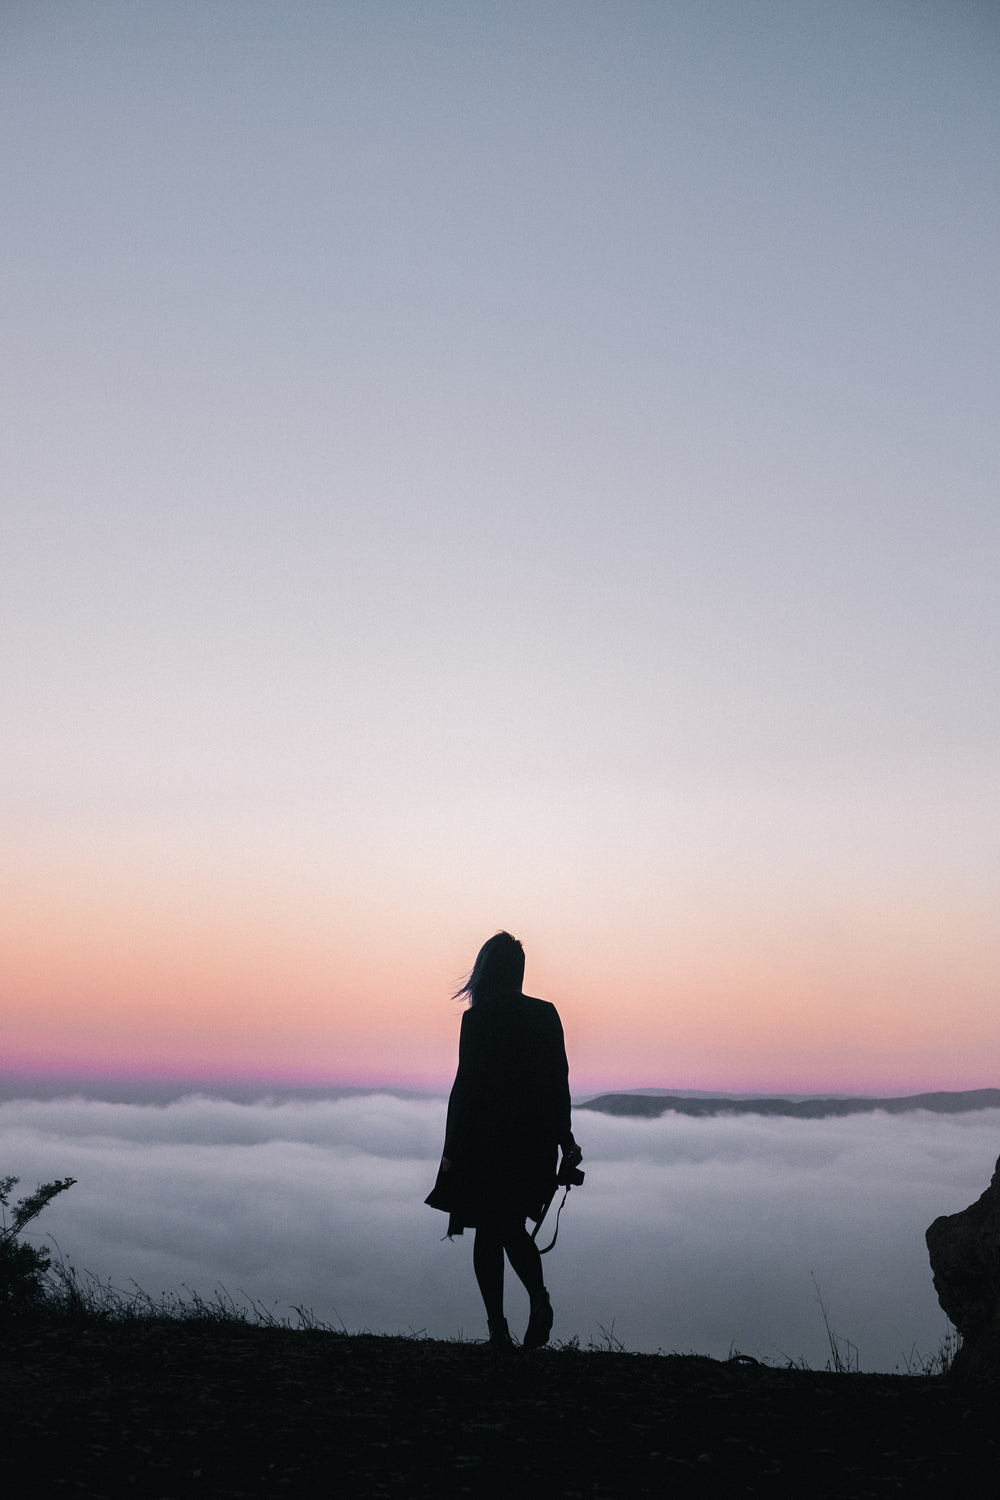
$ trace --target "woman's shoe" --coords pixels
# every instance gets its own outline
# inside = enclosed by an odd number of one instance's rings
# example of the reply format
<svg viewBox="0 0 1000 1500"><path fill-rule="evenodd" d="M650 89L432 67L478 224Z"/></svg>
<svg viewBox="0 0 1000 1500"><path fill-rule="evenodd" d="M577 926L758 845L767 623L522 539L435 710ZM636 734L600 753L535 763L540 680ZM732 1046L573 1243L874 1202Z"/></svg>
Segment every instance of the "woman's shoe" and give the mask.
<svg viewBox="0 0 1000 1500"><path fill-rule="evenodd" d="M523 1348L528 1349L540 1347L548 1343L553 1320L553 1313L548 1292L544 1289L536 1298L532 1299L529 1321L523 1340Z"/></svg>
<svg viewBox="0 0 1000 1500"><path fill-rule="evenodd" d="M495 1352L504 1352L515 1348L511 1337L506 1319L501 1319L488 1322L490 1347Z"/></svg>

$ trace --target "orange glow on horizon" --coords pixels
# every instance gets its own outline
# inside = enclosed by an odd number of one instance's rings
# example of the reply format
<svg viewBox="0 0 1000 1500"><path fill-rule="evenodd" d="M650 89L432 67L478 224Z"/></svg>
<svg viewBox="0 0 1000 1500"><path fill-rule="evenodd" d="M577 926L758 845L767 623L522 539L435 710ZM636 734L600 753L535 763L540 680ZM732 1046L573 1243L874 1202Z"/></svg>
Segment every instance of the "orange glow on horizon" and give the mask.
<svg viewBox="0 0 1000 1500"><path fill-rule="evenodd" d="M215 877L192 887L140 879L99 887L82 868L62 871L62 885L47 876L0 892L8 918L4 973L4 1053L8 1072L272 1082L283 1087L385 1084L438 1091L449 1087L456 1063L461 1004L450 998L484 936L501 924L460 912L434 928L427 913L363 909L247 882L223 888ZM774 1093L905 1093L995 1085L993 958L976 933L976 915L936 908L933 926L898 908L855 919L847 935L788 911L780 924L760 914L687 920L650 937L639 914L625 926L606 920L600 950L574 913L561 912L543 925L504 923L524 937L528 958L526 989L558 1004L565 1025L575 1095L640 1087Z"/></svg>

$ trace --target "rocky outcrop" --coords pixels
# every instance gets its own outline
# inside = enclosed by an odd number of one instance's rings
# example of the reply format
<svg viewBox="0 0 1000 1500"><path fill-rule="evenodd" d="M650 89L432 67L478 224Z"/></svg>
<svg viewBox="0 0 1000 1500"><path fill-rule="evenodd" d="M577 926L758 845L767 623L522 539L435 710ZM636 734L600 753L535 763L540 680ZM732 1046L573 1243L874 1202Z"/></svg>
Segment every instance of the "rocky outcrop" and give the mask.
<svg viewBox="0 0 1000 1500"><path fill-rule="evenodd" d="M960 1213L937 1218L925 1232L934 1284L941 1306L958 1331L962 1341L951 1370L956 1377L1000 1377L1000 1159L989 1187L976 1202Z"/></svg>

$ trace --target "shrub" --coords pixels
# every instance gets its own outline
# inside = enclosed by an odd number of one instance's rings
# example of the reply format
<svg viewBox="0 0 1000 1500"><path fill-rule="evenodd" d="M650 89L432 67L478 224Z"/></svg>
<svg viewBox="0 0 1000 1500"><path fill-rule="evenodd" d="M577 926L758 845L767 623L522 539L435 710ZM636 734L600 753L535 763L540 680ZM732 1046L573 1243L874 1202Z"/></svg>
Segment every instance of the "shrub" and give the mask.
<svg viewBox="0 0 1000 1500"><path fill-rule="evenodd" d="M34 1220L53 1198L73 1185L76 1180L70 1177L39 1185L34 1192L10 1205L10 1194L20 1180L17 1176L0 1177L0 1316L26 1310L43 1300L45 1292L44 1277L50 1266L50 1257L45 1249L24 1242L19 1237L26 1226Z"/></svg>

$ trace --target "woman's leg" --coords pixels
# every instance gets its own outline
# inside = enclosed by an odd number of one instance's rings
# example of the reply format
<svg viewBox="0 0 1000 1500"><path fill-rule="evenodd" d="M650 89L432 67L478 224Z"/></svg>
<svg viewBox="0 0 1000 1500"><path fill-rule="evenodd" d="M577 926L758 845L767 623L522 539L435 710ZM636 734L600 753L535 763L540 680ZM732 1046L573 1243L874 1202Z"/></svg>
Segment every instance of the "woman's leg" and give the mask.
<svg viewBox="0 0 1000 1500"><path fill-rule="evenodd" d="M522 1342L524 1348L538 1348L548 1342L553 1320L551 1303L544 1284L540 1253L535 1242L527 1232L523 1218L504 1225L503 1242L507 1257L530 1297L530 1311L529 1320Z"/></svg>
<svg viewBox="0 0 1000 1500"><path fill-rule="evenodd" d="M475 1233L473 1257L475 1274L484 1303L489 1323L499 1325L503 1318L504 1240L499 1223L484 1222L478 1226Z"/></svg>
<svg viewBox="0 0 1000 1500"><path fill-rule="evenodd" d="M502 1229L502 1243L513 1270L525 1287L533 1303L544 1290L543 1274L540 1253L535 1242L528 1233L523 1218L506 1222Z"/></svg>

